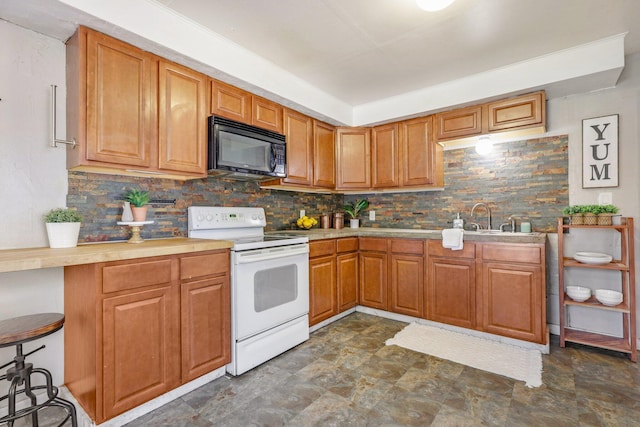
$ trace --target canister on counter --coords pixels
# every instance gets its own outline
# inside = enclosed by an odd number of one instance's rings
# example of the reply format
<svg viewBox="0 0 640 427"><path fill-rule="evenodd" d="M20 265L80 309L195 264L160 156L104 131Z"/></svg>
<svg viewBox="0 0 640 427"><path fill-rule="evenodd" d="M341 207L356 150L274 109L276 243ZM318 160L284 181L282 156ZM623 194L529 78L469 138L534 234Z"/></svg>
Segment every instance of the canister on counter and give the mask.
<svg viewBox="0 0 640 427"><path fill-rule="evenodd" d="M344 213L340 212L336 212L335 214L334 212L334 228L337 229L342 229L344 225Z"/></svg>
<svg viewBox="0 0 640 427"><path fill-rule="evenodd" d="M321 228L326 229L331 228L331 218L330 214L323 214L320 216L320 220Z"/></svg>

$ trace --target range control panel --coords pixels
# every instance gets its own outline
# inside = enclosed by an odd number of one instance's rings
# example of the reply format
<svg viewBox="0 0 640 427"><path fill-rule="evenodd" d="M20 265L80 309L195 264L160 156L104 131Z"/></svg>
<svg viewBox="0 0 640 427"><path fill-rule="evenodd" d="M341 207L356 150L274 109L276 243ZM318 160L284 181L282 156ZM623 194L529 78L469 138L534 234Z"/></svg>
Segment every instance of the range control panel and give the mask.
<svg viewBox="0 0 640 427"><path fill-rule="evenodd" d="M230 208L228 207L215 207L193 206L188 208L188 230L195 230L239 228L266 227L266 218L263 208L243 207Z"/></svg>

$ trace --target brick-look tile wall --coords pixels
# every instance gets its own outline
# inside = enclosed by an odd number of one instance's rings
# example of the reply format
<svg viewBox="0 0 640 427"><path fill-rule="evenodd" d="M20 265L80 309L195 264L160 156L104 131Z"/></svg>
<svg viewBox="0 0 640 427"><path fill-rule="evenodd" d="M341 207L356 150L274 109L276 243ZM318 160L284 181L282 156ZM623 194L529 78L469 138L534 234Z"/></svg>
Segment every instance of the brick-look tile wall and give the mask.
<svg viewBox="0 0 640 427"><path fill-rule="evenodd" d="M432 192L373 194L354 196L312 194L260 189L257 183L226 180L213 177L185 182L153 178L143 178L76 172L69 172L68 206L77 208L84 217L79 241L120 240L128 238L129 230L116 224L120 219L124 194L131 186L150 191L153 199L176 199L175 205L150 205L148 218L156 223L143 227L143 238L155 238L187 235L187 207L193 205L238 206L260 206L265 208L269 230L288 229L298 216L300 208L317 218L319 214L341 211L343 202L365 197L370 201L370 209L376 210L376 222L370 222L366 213L361 218L363 226L402 228L422 228L439 229L449 227L456 212L460 211L463 218L468 221L472 205L481 201L488 203L492 211L494 228L498 227L511 214L517 215L519 224L523 219L529 220L536 231L554 232L555 219L568 203L567 154L568 137L564 136L497 144L492 155L480 156L471 148L445 151L445 190ZM480 210L478 222L484 223L484 210Z"/></svg>
<svg viewBox="0 0 640 427"><path fill-rule="evenodd" d="M511 215L516 215L518 227L523 220L531 222L534 231L555 232L556 218L561 215L562 208L568 205L568 136L553 137L497 144L490 155L483 156L476 153L474 147L444 151L445 190L439 192L351 195L345 197L346 202L365 197L370 201L370 209L376 210L376 222L369 221L366 212L361 219L363 226L381 227L440 229L450 227L457 211L465 221L465 228L471 229L468 224L472 207L476 202L486 202L492 211L492 228L498 228ZM474 221L486 226L485 210L478 207Z"/></svg>
<svg viewBox="0 0 640 427"><path fill-rule="evenodd" d="M176 200L175 205L151 204L146 218L156 223L144 226L142 233L143 238L151 238L187 236L187 207L193 205L218 206L247 206L264 207L267 219L267 230L288 229L299 215L299 209L305 209L311 215L317 218L320 213L342 210L343 195L324 195L260 189L257 183L227 180L214 177L186 182L153 178L144 178L77 172L69 171L69 192L67 200L68 207L76 207L84 218L80 233L80 241L122 240L129 237L129 228L115 224L121 219L124 195L129 188L134 187L150 191L153 200Z"/></svg>

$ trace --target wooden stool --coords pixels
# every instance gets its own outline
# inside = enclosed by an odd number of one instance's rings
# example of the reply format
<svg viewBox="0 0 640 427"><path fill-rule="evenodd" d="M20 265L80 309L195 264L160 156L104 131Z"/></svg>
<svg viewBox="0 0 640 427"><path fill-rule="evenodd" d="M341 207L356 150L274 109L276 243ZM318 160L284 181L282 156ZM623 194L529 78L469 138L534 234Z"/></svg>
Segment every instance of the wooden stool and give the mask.
<svg viewBox="0 0 640 427"><path fill-rule="evenodd" d="M2 365L0 369L13 365L5 375L0 376L0 381L5 379L11 382L7 395L0 397L0 402L8 399L8 415L0 418L0 424L7 423L7 427L12 427L16 419L31 415L32 426L38 427L38 412L41 408L54 406L63 408L66 412L66 416L57 426L61 426L70 419L73 427L77 427L76 409L72 403L58 396L58 388L53 385L51 375L48 370L40 368L33 368L32 363L26 363L24 358L46 347L44 345L24 355L21 347L23 343L44 337L57 331L62 328L64 321L64 315L57 313L45 313L18 317L0 321L0 347L16 346L16 356L9 363ZM16 396L23 393L30 399L31 406L16 410ZM47 385L31 386L31 374L43 374ZM46 389L46 400L38 404L37 397L32 391Z"/></svg>

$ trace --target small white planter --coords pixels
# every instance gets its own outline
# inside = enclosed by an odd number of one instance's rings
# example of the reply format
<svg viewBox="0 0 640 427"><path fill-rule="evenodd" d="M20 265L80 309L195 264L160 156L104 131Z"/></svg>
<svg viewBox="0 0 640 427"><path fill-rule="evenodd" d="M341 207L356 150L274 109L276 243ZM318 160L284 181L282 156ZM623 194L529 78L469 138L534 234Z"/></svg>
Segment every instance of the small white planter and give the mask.
<svg viewBox="0 0 640 427"><path fill-rule="evenodd" d="M359 228L359 219L350 219L350 228Z"/></svg>
<svg viewBox="0 0 640 427"><path fill-rule="evenodd" d="M79 233L81 222L75 222L71 223L45 223L49 241L49 248L65 248L76 247L78 242Z"/></svg>

